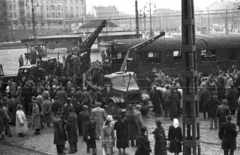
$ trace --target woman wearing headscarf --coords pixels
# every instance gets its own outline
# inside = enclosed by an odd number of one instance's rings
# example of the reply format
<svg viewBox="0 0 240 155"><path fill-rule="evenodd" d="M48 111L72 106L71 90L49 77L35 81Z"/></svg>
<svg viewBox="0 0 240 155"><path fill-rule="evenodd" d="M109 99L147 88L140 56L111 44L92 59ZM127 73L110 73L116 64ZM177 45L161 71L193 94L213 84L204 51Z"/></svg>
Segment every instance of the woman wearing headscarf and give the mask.
<svg viewBox="0 0 240 155"><path fill-rule="evenodd" d="M175 154L173 155L179 155L180 152L182 152L181 144L182 140L182 130L180 126L179 125L178 119L175 118L173 121L173 125L169 127L168 138L168 139L170 142L170 152L173 153Z"/></svg>
<svg viewBox="0 0 240 155"><path fill-rule="evenodd" d="M25 114L22 109L22 105L18 104L16 114L16 132L19 136L20 137L24 137L24 134L28 131L28 127L27 120Z"/></svg>
<svg viewBox="0 0 240 155"><path fill-rule="evenodd" d="M155 122L157 127L154 131L153 133L154 135L155 140L155 144L154 151L155 155L165 155L167 153L166 150L166 138L164 128L160 125L162 124L160 120L158 120Z"/></svg>
<svg viewBox="0 0 240 155"><path fill-rule="evenodd" d="M115 144L115 136L114 129L111 124L111 120L108 119L108 121L107 119L103 127L101 132L102 142L102 146L106 154L106 155L110 155L114 154L113 149L113 148Z"/></svg>

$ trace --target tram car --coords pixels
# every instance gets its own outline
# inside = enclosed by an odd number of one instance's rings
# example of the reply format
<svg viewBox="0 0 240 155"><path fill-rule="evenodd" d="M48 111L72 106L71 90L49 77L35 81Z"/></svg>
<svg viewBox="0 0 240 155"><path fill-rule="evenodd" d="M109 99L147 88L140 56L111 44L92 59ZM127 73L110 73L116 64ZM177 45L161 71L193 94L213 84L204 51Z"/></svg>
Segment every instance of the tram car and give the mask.
<svg viewBox="0 0 240 155"><path fill-rule="evenodd" d="M171 37L166 37L160 38L154 42L150 45L136 52L136 53L133 57L132 61L129 61L128 66L128 70L136 73L138 77L144 78L147 77L154 77L155 73L160 70L167 75L174 76L181 75L185 70L185 60L184 53L180 50L182 50L182 41L181 36L173 36ZM196 44L197 58L196 60L199 72L201 72L206 75L213 74L217 74L218 70L227 71L233 64L239 68L240 68L239 58L240 60L240 36L238 35L221 36L207 35L196 35ZM119 40L110 42L106 44L99 49L106 50L107 55L112 58L112 71L118 71L122 63L128 48L133 46L143 41L143 39L131 40ZM105 51L101 51L102 53Z"/></svg>

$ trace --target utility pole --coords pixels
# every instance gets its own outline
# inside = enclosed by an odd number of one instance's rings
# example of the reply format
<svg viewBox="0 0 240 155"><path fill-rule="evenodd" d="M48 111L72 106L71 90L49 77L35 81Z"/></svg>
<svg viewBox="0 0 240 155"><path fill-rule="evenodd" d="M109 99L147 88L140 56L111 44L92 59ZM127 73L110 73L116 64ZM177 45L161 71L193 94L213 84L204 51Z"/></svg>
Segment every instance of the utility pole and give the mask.
<svg viewBox="0 0 240 155"><path fill-rule="evenodd" d="M209 34L211 30L210 29L211 26L210 21L210 12L208 12L208 32Z"/></svg>
<svg viewBox="0 0 240 155"><path fill-rule="evenodd" d="M36 39L36 35L35 22L35 16L34 9L33 0L31 0L32 12L32 23L33 35L33 39Z"/></svg>
<svg viewBox="0 0 240 155"><path fill-rule="evenodd" d="M226 13L225 26L225 34L228 35L229 34L228 23L228 11L226 7Z"/></svg>
<svg viewBox="0 0 240 155"><path fill-rule="evenodd" d="M153 37L152 23L152 19L151 8L151 0L150 0L149 4L149 8L150 20L150 38Z"/></svg>
<svg viewBox="0 0 240 155"><path fill-rule="evenodd" d="M139 1L135 0L135 11L136 25L136 33L138 39L139 37L139 22L138 9L138 2Z"/></svg>
<svg viewBox="0 0 240 155"><path fill-rule="evenodd" d="M182 74L185 78L185 85L183 91L183 102L184 100L183 107L183 155L201 155L200 140L200 130L199 111L197 87L197 82L198 82L197 78L198 74L197 67L197 53L196 49L195 30L194 4L194 0L182 0L182 48L184 64L186 65L186 71Z"/></svg>

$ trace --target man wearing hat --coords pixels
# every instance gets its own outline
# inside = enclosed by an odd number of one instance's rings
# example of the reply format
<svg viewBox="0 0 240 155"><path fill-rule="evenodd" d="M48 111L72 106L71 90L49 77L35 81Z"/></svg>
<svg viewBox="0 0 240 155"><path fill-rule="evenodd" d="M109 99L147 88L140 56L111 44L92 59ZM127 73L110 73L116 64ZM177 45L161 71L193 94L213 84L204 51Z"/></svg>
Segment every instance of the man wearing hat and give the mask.
<svg viewBox="0 0 240 155"><path fill-rule="evenodd" d="M209 119L210 119L210 129L213 129L213 123L214 121L215 129L218 129L217 119L216 112L217 108L220 103L219 102L216 98L215 99L213 93L208 100L206 102L206 107Z"/></svg>
<svg viewBox="0 0 240 155"><path fill-rule="evenodd" d="M58 98L60 103L63 105L67 102L67 95L66 91L63 90L62 87L59 87L59 89L56 94L56 95Z"/></svg>
<svg viewBox="0 0 240 155"><path fill-rule="evenodd" d="M232 117L230 115L226 116L226 118L227 122L223 122L220 127L219 133L219 137L222 141L222 148L224 152L224 155L232 155L234 154L234 150L236 150L236 139L238 132L237 134L236 125L232 123L231 124Z"/></svg>
<svg viewBox="0 0 240 155"><path fill-rule="evenodd" d="M163 96L161 91L159 90L157 90L157 86L155 85L153 85L153 90L151 91L150 98L153 104L153 111L156 117L157 116L161 116L162 112L162 107L161 109L163 101Z"/></svg>
<svg viewBox="0 0 240 155"><path fill-rule="evenodd" d="M216 114L219 120L219 127L221 127L221 123L226 122L226 116L231 114L230 110L227 104L227 100L225 99L223 100L222 101L222 105L219 105L217 109Z"/></svg>
<svg viewBox="0 0 240 155"><path fill-rule="evenodd" d="M54 116L55 116L58 110L58 109L64 107L62 105L58 100L57 96L55 96L54 101L52 105L52 109L51 107L53 114L54 112Z"/></svg>
<svg viewBox="0 0 240 155"><path fill-rule="evenodd" d="M143 126L142 115L140 109L141 109L141 105L137 104L139 105L136 105L135 110L134 112L136 117L138 121L138 123L140 127Z"/></svg>
<svg viewBox="0 0 240 155"><path fill-rule="evenodd" d="M90 119L90 114L88 110L88 106L86 105L83 106L83 112L82 110L79 114L79 123L81 123L79 126L81 125L82 133L83 137L87 136L86 135L86 125L88 121L89 123Z"/></svg>
<svg viewBox="0 0 240 155"><path fill-rule="evenodd" d="M81 100L83 105L91 106L90 105L90 104L92 101L92 99L90 93L88 92L86 87L84 87L83 90L83 92L81 96Z"/></svg>
<svg viewBox="0 0 240 155"><path fill-rule="evenodd" d="M129 111L126 116L126 120L128 127L128 136L129 136L128 138L131 142L131 146L133 147L135 146L135 142L134 142L137 138L139 129L140 129L137 117L136 116L134 113L134 110L132 106L130 104L129 109Z"/></svg>
<svg viewBox="0 0 240 155"><path fill-rule="evenodd" d="M65 154L63 151L65 143L67 139L66 133L64 129L64 125L63 125L64 123L62 119L60 118L61 116L61 112L59 109L56 113L56 114L53 120L54 132L54 143L56 146L57 147L57 151L58 155L62 155Z"/></svg>
<svg viewBox="0 0 240 155"><path fill-rule="evenodd" d="M91 112L93 117L95 118L96 124L96 130L97 134L101 135L101 130L103 126L105 119L106 121L107 116L105 111L102 107L101 109L101 104L102 103L98 102L96 104L97 107L91 110L93 111ZM99 138L101 138L100 136Z"/></svg>
<svg viewBox="0 0 240 155"><path fill-rule="evenodd" d="M39 108L37 104L36 98L34 96L32 99L32 127L34 128L35 132L34 134L37 135L41 134L40 133L41 126L40 117L40 112Z"/></svg>
<svg viewBox="0 0 240 155"><path fill-rule="evenodd" d="M68 109L69 114L67 118L67 123L66 127L68 135L68 140L70 147L69 155L70 154L72 154L77 152L77 147L78 137L77 133L78 125L78 118L76 114L75 115L74 110L72 106L71 105Z"/></svg>
<svg viewBox="0 0 240 155"><path fill-rule="evenodd" d="M71 98L68 98L67 101L68 102L64 105L63 110L63 116L65 119L66 121L67 119L69 114L69 110L67 110L71 107L73 107L73 105L71 103Z"/></svg>
<svg viewBox="0 0 240 155"><path fill-rule="evenodd" d="M137 139L139 143L139 145L135 153L135 155L150 155L150 152L152 152L150 146L150 140L149 142L148 138L145 133L147 132L147 128L145 127L141 127L140 129L140 133Z"/></svg>

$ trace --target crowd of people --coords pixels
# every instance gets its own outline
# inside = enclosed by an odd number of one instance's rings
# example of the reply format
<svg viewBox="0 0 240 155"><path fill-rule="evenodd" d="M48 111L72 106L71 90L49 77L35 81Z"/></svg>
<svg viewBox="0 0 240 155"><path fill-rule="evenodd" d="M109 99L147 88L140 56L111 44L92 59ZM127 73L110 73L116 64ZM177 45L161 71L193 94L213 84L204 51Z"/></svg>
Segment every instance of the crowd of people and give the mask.
<svg viewBox="0 0 240 155"><path fill-rule="evenodd" d="M34 129L34 135L40 135L42 129L53 125L54 129L54 144L56 145L58 154L65 154L65 145L68 140L69 146L69 154L77 152L78 137L81 136L87 147L86 152L88 153L97 154L97 150L96 140L102 140L102 150L105 154L110 155L114 154L114 146L118 148L120 154L126 154L127 147L137 147L135 155L149 155L152 151L148 137L149 132L142 119L141 109L141 105L129 105L125 115L118 115L114 120L112 116L107 114L101 102L98 90L92 87L84 88L79 87L75 76L72 78L56 77L49 74L44 80L37 83L30 79L24 79L17 83L10 79L5 89L1 83L0 102L0 133L2 138L6 135L12 138L12 133L9 125L12 124L16 126L16 132L19 137L24 137L29 127ZM219 138L222 139L222 147L226 155L230 152L232 155L236 147L236 125L231 122L233 116L237 114L237 126L240 126L240 73L234 65L228 72L219 71L218 75L211 75L206 78L199 74L199 109L203 114L204 119L209 118L210 122L209 129L219 129ZM166 154L167 148L167 141L170 141L170 147L169 151L177 155L182 151L182 130L177 119L181 116L182 110L182 88L184 81L180 76L173 78L160 71L156 75L149 94L153 105L153 112L156 117L169 117L174 123L169 127L168 136L166 136L161 121L157 118L155 130L153 132L155 140L155 145L154 149L155 155ZM28 116L31 116L29 121Z"/></svg>

